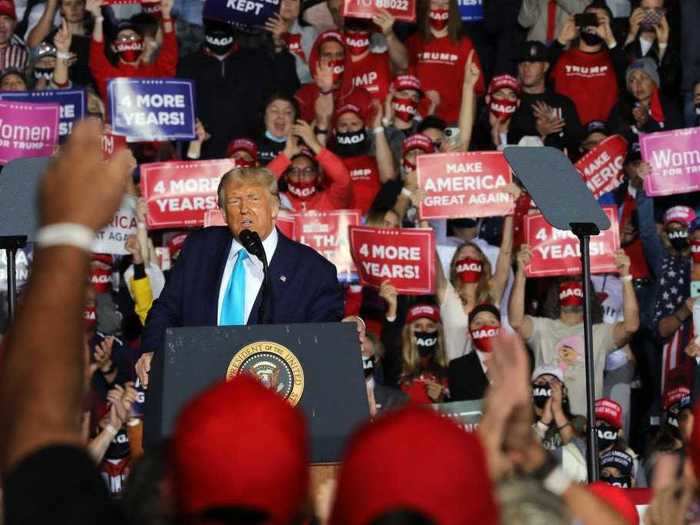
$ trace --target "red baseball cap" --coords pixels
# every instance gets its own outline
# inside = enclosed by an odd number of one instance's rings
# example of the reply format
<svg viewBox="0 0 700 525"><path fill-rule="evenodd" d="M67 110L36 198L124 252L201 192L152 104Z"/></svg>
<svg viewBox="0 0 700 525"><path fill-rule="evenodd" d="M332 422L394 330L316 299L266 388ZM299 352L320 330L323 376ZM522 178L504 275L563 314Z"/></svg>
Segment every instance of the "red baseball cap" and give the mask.
<svg viewBox="0 0 700 525"><path fill-rule="evenodd" d="M628 496L626 490L609 484L604 482L599 481L587 486L592 493L611 507L630 525L639 525L640 521L638 512L634 503Z"/></svg>
<svg viewBox="0 0 700 525"><path fill-rule="evenodd" d="M687 226L691 224L696 217L695 211L690 207L678 205L680 206L673 206L666 211L663 217L663 223L666 225L672 222L677 222Z"/></svg>
<svg viewBox="0 0 700 525"><path fill-rule="evenodd" d="M402 149L404 156L409 151L415 149L419 149L428 154L434 153L435 149L433 144L429 137L421 133L416 133L403 140Z"/></svg>
<svg viewBox="0 0 700 525"><path fill-rule="evenodd" d="M409 324L418 319L422 318L426 318L436 322L440 322L440 311L438 306L430 304L417 304L409 308L406 319L406 324Z"/></svg>
<svg viewBox="0 0 700 525"><path fill-rule="evenodd" d="M239 375L229 382L221 382L210 388L187 405L178 418L173 438L172 461L172 472L178 508L182 514L194 514L216 507L245 507L265 512L270 516L269 523L275 525L286 525L292 522L306 500L309 481L308 476L309 455L306 425L302 413L282 398L249 375Z"/></svg>
<svg viewBox="0 0 700 525"><path fill-rule="evenodd" d="M493 493L484 451L478 438L459 427L450 420L429 409L414 406L389 413L364 426L350 441L339 478L335 502L330 521L331 525L367 525L387 512L403 509L417 511L433 521L437 525L489 525L499 523L499 513Z"/></svg>
<svg viewBox="0 0 700 525"><path fill-rule="evenodd" d="M488 87L487 94L490 95L502 88L509 88L513 90L516 94L520 93L521 87L520 82L516 78L508 74L504 74L493 77Z"/></svg>
<svg viewBox="0 0 700 525"><path fill-rule="evenodd" d="M416 76L407 74L405 75L399 75L394 78L391 84L391 88L393 91L412 90L417 91L422 97L423 92L420 80Z"/></svg>
<svg viewBox="0 0 700 525"><path fill-rule="evenodd" d="M244 151L250 154L254 160L258 160L258 152L257 145L252 141L248 139L242 138L238 138L240 139L235 139L230 142L227 148L227 152L226 153L227 157L231 157L235 152L240 151Z"/></svg>
<svg viewBox="0 0 700 525"><path fill-rule="evenodd" d="M622 410L620 405L611 399L607 398L602 398L595 401L595 415L596 419L607 423L619 430L622 428Z"/></svg>
<svg viewBox="0 0 700 525"><path fill-rule="evenodd" d="M16 21L17 19L14 1L10 0L0 0L0 16L4 15L9 17Z"/></svg>
<svg viewBox="0 0 700 525"><path fill-rule="evenodd" d="M366 115L356 104L346 103L337 109L334 114L333 123L334 127L337 121L343 114L348 113L353 113L361 119L364 125L366 122Z"/></svg>

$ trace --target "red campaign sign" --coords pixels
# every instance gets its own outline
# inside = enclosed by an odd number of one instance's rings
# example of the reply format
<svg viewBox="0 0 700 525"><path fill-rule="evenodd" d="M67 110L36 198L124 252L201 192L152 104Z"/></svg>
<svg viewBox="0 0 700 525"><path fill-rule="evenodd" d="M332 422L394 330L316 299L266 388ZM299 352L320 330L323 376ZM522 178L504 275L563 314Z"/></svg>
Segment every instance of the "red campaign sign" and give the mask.
<svg viewBox="0 0 700 525"><path fill-rule="evenodd" d="M207 210L204 215L203 223L203 227L205 228L217 226L226 226L225 218L221 209L216 207L215 209Z"/></svg>
<svg viewBox="0 0 700 525"><path fill-rule="evenodd" d="M325 212L311 212L294 214L296 230L295 240L312 248L322 255L336 266L338 274L338 280L342 282L351 282L357 273L350 251L350 244L348 230L350 226L356 226L360 224L361 214L360 210L336 210Z"/></svg>
<svg viewBox="0 0 700 525"><path fill-rule="evenodd" d="M116 152L126 147L126 137L110 134L112 133L104 133L101 138L101 147L104 159L108 159L112 157Z"/></svg>
<svg viewBox="0 0 700 525"><path fill-rule="evenodd" d="M296 223L294 217L280 214L276 220L276 227L286 236L291 239L295 239L296 229ZM223 212L219 207L211 210L207 210L204 215L203 224L203 228L218 226L227 226Z"/></svg>
<svg viewBox="0 0 700 525"><path fill-rule="evenodd" d="M435 290L435 235L432 229L387 229L368 227L350 227L350 243L352 256L357 266L360 277L360 283L378 288L383 281L390 280L400 294L411 295L433 294Z"/></svg>
<svg viewBox="0 0 700 525"><path fill-rule="evenodd" d="M464 153L449 153L422 155L417 158L418 186L427 193L421 204L420 209L421 218L426 219L503 216L513 213L515 206L512 195L504 189L512 182L512 173L508 164L501 152L468 152Z"/></svg>
<svg viewBox="0 0 700 525"><path fill-rule="evenodd" d="M276 226L282 234L291 239L296 239L296 235L297 227L295 218L291 214L287 215L280 212L276 220Z"/></svg>
<svg viewBox="0 0 700 525"><path fill-rule="evenodd" d="M576 275L581 273L580 251L579 240L571 231L558 230L552 227L545 219L543 215L537 214L525 216L525 239L532 252L531 262L526 269L527 277L548 277L553 276ZM614 252L620 248L619 230L616 206L607 206L602 208L610 221L611 227L598 235L590 238L591 273L617 273L617 269L614 263Z"/></svg>
<svg viewBox="0 0 700 525"><path fill-rule="evenodd" d="M371 19L383 9L387 10L395 19L407 22L416 22L416 0L344 0L342 6L342 16L349 17Z"/></svg>
<svg viewBox="0 0 700 525"><path fill-rule="evenodd" d="M595 148L581 158L575 165L589 189L597 200L602 195L614 190L622 183L623 175L623 165L627 154L628 144L624 138L618 135L614 135L605 139Z"/></svg>
<svg viewBox="0 0 700 525"><path fill-rule="evenodd" d="M141 166L141 188L148 207L147 226L152 229L167 228L199 227L203 225L206 211L217 209L217 188L222 175L232 168L232 162L226 158L218 160L192 161L176 161L145 164Z"/></svg>

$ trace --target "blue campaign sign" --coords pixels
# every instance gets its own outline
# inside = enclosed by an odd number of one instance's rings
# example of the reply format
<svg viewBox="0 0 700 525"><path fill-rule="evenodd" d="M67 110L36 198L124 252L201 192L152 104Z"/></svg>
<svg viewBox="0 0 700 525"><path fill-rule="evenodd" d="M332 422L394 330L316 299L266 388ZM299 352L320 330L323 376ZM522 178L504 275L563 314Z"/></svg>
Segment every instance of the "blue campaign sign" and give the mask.
<svg viewBox="0 0 700 525"><path fill-rule="evenodd" d="M73 123L83 118L86 110L86 94L84 89L68 89L66 90L44 90L21 92L8 92L0 93L0 100L36 103L58 104L60 108L59 127L59 135L61 140L68 136L72 129Z"/></svg>
<svg viewBox="0 0 700 525"><path fill-rule="evenodd" d="M484 19L483 10L483 0L458 0L458 6L462 21L469 21L471 22L480 21Z"/></svg>
<svg viewBox="0 0 700 525"><path fill-rule="evenodd" d="M265 21L279 11L280 3L281 0L206 0L204 5L203 16L206 19L213 19L223 21L243 29L259 29L264 27Z"/></svg>
<svg viewBox="0 0 700 525"><path fill-rule="evenodd" d="M108 96L110 119L113 134L125 136L128 142L179 140L191 140L195 138L195 124L194 89L192 81L176 79L116 78L108 83Z"/></svg>

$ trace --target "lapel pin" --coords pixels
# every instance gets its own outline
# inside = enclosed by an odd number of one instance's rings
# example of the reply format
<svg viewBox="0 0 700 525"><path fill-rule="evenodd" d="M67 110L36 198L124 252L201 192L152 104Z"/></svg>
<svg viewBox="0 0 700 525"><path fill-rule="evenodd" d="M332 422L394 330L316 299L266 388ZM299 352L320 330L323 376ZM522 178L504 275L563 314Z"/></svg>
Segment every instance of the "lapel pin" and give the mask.
<svg viewBox="0 0 700 525"><path fill-rule="evenodd" d="M280 278L280 279L282 282L286 282L287 279L285 275L281 275Z"/></svg>

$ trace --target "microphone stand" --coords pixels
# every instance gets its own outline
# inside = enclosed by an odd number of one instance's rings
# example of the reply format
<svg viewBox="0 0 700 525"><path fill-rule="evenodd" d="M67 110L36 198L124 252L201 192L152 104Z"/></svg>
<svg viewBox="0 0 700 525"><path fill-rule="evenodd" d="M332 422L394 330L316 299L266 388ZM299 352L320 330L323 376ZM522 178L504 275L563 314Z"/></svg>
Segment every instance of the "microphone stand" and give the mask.
<svg viewBox="0 0 700 525"><path fill-rule="evenodd" d="M257 233L249 230L244 230L239 233L240 240L244 247L249 253L259 258L263 264L263 273L262 294L260 303L258 309L258 320L259 324L270 324L270 310L268 307L268 302L271 296L271 285L268 273L269 269L268 262L262 241Z"/></svg>

